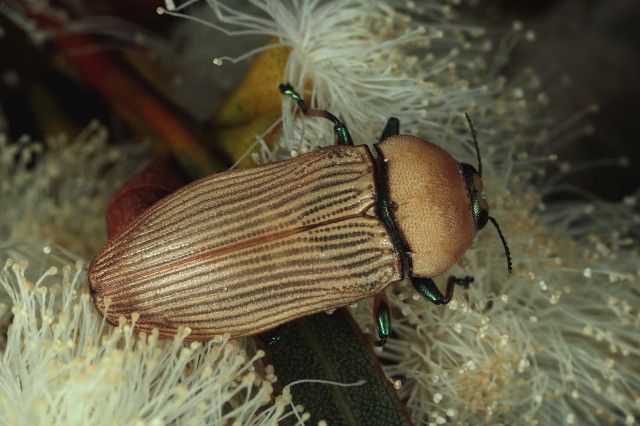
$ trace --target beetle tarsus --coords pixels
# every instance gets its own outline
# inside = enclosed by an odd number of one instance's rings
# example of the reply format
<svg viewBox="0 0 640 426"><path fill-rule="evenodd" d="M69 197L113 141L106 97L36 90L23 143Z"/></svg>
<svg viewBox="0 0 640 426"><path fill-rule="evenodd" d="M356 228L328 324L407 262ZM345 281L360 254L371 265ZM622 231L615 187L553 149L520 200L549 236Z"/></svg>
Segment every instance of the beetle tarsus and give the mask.
<svg viewBox="0 0 640 426"><path fill-rule="evenodd" d="M353 146L354 144L349 133L347 128L345 124L343 123L334 126L334 133L336 141L336 144L340 145Z"/></svg>
<svg viewBox="0 0 640 426"><path fill-rule="evenodd" d="M294 89L289 83L284 83L277 86L282 94L291 98L296 101L296 102L305 115L307 114L308 108L305 102L302 98Z"/></svg>
<svg viewBox="0 0 640 426"><path fill-rule="evenodd" d="M354 144L345 123L343 122L334 115L326 110L316 109L310 109L302 98L289 83L284 83L279 85L279 89L282 94L291 98L296 101L297 104L305 116L314 116L324 118L330 121L334 124L334 133L337 145L353 146Z"/></svg>
<svg viewBox="0 0 640 426"><path fill-rule="evenodd" d="M446 300L445 304L449 302L452 298L455 284L459 285L465 288L468 288L470 283L474 281L474 278L470 276L461 277L449 276L447 283L445 300Z"/></svg>
<svg viewBox="0 0 640 426"><path fill-rule="evenodd" d="M439 305L444 305L449 303L453 296L454 286L457 284L467 288L474 279L473 277L468 276L460 278L451 275L448 279L445 293L444 296L431 278L413 277L412 282L416 291L433 303Z"/></svg>
<svg viewBox="0 0 640 426"><path fill-rule="evenodd" d="M390 311L387 299L386 298L384 292L379 292L374 298L374 317L378 332L379 339L375 344L380 347L384 345L388 339L391 333L391 326Z"/></svg>

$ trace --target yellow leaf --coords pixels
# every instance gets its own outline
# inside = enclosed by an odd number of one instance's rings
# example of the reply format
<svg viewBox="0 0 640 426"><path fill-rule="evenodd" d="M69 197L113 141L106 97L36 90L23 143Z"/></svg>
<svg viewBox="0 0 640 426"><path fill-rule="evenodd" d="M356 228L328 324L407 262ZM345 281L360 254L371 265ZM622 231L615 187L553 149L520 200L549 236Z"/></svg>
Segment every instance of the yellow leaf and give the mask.
<svg viewBox="0 0 640 426"><path fill-rule="evenodd" d="M269 128L281 113L281 94L278 89L278 85L283 82L283 73L289 53L289 48L280 47L267 50L259 54L254 60L247 74L235 91L224 103L212 120L216 135L215 139L212 143L212 148L226 157L231 163L237 161L255 142L255 138ZM249 153L240 164L245 167L255 165Z"/></svg>
<svg viewBox="0 0 640 426"><path fill-rule="evenodd" d="M216 147L230 162L235 163L238 159L244 155L244 158L238 163L238 167L243 168L253 167L257 165L253 159L251 153L260 151L257 144L248 154L247 151L256 141L256 136L261 134L273 124L273 123L280 115L279 111L275 113L260 115L248 122L236 126L219 129L216 134L216 138L217 142ZM265 140L269 146L272 146L273 137L281 131L279 126L265 136Z"/></svg>

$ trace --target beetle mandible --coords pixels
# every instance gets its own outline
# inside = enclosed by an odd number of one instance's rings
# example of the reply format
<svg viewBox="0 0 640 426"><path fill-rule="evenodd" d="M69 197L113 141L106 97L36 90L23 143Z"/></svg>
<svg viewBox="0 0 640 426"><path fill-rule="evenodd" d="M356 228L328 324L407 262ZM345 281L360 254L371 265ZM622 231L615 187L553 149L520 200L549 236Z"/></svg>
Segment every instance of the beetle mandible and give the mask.
<svg viewBox="0 0 640 426"><path fill-rule="evenodd" d="M511 268L510 251L495 219L489 216L481 179L482 169L475 128L466 113L478 157L478 168L457 161L443 149L418 137L399 134L399 120L390 117L373 151L366 145L354 146L345 124L326 110L310 109L289 84L282 84L280 91L295 100L305 115L323 117L333 122L336 144L290 159L243 170L226 171L196 181L157 201L105 245L92 262L87 275L93 303L110 324L117 324L120 315L129 320L137 312L136 330L149 332L156 327L161 337L171 339L182 325L192 329L187 339L203 341L227 332L233 337L257 334L299 317L353 303L374 295L374 315L381 345L391 334L389 305L383 295L386 287L407 277L419 293L435 304L448 304L455 284L468 285L473 279L449 277L444 295L431 279L452 267L469 247L478 231L490 220L495 225L504 246L509 272Z"/></svg>

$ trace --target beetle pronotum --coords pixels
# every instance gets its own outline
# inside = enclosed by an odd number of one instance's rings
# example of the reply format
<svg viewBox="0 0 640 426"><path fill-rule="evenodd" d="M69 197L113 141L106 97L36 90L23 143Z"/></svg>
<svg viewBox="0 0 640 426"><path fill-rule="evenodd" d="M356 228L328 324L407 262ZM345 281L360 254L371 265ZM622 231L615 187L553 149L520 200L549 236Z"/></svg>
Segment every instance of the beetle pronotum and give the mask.
<svg viewBox="0 0 640 426"><path fill-rule="evenodd" d="M432 278L448 270L464 253L480 229L491 219L501 238L511 271L510 252L495 220L488 215L488 207L482 194L481 166L475 130L467 115L478 157L478 171L471 165L460 163L436 145L411 135L399 135L399 120L390 117L373 154L367 145L354 146L345 124L327 111L308 108L301 97L288 85L280 85L281 92L295 100L306 115L323 117L333 121L337 144L290 159L245 170L226 171L196 181L159 200L107 243L92 262L88 273L90 292L95 305L110 323L116 324L121 315L130 320L133 312L140 314L134 328L147 332L156 327L163 338L173 337L182 325L192 329L188 339L204 341L226 332L235 337L263 332L295 318L341 306L375 295L374 310L381 345L390 335L389 307L382 294L385 288L408 277L417 291L435 304L446 304L451 298L455 284L468 284L472 278L449 278L445 295L440 292Z"/></svg>

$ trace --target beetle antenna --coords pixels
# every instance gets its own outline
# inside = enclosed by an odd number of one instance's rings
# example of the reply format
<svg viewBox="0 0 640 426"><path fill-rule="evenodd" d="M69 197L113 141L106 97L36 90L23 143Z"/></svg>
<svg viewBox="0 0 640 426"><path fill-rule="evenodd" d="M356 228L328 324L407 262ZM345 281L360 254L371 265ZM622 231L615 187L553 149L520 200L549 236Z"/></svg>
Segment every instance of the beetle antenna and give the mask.
<svg viewBox="0 0 640 426"><path fill-rule="evenodd" d="M477 156L478 166L478 173L481 177L482 175L482 167L481 158L479 150L479 145L477 137L477 133L474 125L469 115L465 112L464 114L468 123L472 136L474 143Z"/></svg>
<svg viewBox="0 0 640 426"><path fill-rule="evenodd" d="M338 118L331 113L325 110L317 109L309 109L306 103L302 98L293 88L289 83L284 84L280 84L279 89L283 95L287 96L295 100L297 104L304 114L304 115L321 117L329 120L335 125L341 125L342 123Z"/></svg>
<svg viewBox="0 0 640 426"><path fill-rule="evenodd" d="M506 241L496 220L496 219L489 215L488 219L492 222L496 229L503 244L507 260L508 272L511 273L512 271L512 263L510 251Z"/></svg>

